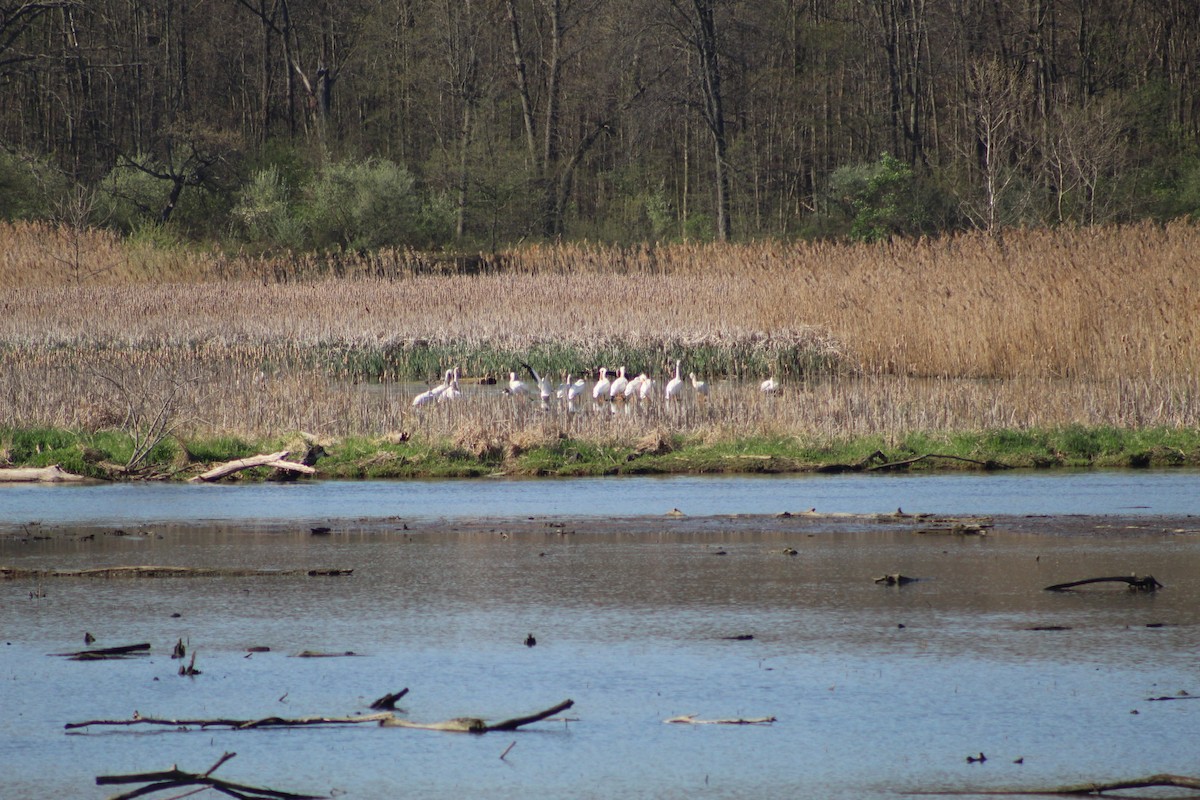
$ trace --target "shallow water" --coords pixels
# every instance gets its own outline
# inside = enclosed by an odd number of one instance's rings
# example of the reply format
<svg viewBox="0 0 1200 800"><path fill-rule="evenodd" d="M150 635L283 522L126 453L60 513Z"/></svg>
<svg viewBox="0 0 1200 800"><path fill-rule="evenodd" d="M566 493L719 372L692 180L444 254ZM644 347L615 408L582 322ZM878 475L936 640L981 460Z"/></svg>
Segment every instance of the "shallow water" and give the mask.
<svg viewBox="0 0 1200 800"><path fill-rule="evenodd" d="M187 484L0 485L0 522L131 524L172 521L239 521L281 519L313 521L332 519L384 518L660 515L675 507L692 516L816 510L823 512L886 513L898 509L955 514L1200 514L1200 470L1182 470L1020 471L992 474L693 476L551 479L504 479L384 481L308 481L286 484L191 485Z"/></svg>
<svg viewBox="0 0 1200 800"><path fill-rule="evenodd" d="M891 798L928 790L980 790L1195 771L1200 701L1148 701L1183 690L1200 695L1200 535L1194 532L1066 534L1049 522L1036 536L1000 525L985 536L945 537L869 522L828 530L798 523L794 531L744 524L727 531L684 526L655 532L536 530L506 532L427 525L420 534L395 525L346 525L325 536L240 525L141 525L135 535L57 533L0 537L0 565L63 568L104 564L163 564L262 568L353 567L353 576L0 581L0 797L107 797L115 792L92 785L95 775L180 768L203 772L227 750L239 753L217 773L230 780L292 791L360 798L425 797L764 797ZM433 721L463 715L508 718L574 699L568 721L546 721L516 732L472 736L367 726L235 732L106 727L69 735L62 724L90 719L342 715L364 711L373 698L406 686L412 691L401 703L412 720ZM1167 588L1146 596L1116 589L1047 594L1050 582L1133 572L1154 574ZM82 649L85 630L102 646L151 641L152 656L120 662L74 662L47 654ZM663 719L690 712L703 718L776 715L770 726L666 725ZM202 676L181 678L168 654L179 637L189 642ZM899 588L876 585L873 576L896 571L922 580ZM303 650L360 653L357 657L308 659L291 657ZM771 495L773 509L793 504L789 498ZM653 499L657 509L675 502L668 493ZM235 492L220 493L227 514Z"/></svg>

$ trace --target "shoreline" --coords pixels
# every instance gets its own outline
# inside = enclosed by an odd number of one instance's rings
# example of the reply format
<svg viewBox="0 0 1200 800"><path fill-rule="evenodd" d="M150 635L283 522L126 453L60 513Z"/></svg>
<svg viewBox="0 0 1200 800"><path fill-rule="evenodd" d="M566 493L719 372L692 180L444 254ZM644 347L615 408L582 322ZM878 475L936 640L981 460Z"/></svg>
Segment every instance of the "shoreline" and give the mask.
<svg viewBox="0 0 1200 800"><path fill-rule="evenodd" d="M133 437L112 430L90 432L57 428L0 428L0 483L30 479L13 470L47 470L46 481L73 479L47 469L54 466L71 475L99 481L188 481L219 465L269 454L316 469L313 478L327 480L517 477L592 477L638 475L899 473L908 472L999 472L1022 469L1126 468L1157 469L1200 467L1200 429L1188 427L1125 428L1101 425L1070 425L1055 428L921 431L898 438L880 434L834 438L778 432L710 437L659 430L638 438L598 440L551 428L526 437L496 438L477 431L472 437L413 436L406 434L359 435L322 439L302 432L254 439L231 436L174 435L136 451ZM230 473L223 482L308 479L267 465Z"/></svg>

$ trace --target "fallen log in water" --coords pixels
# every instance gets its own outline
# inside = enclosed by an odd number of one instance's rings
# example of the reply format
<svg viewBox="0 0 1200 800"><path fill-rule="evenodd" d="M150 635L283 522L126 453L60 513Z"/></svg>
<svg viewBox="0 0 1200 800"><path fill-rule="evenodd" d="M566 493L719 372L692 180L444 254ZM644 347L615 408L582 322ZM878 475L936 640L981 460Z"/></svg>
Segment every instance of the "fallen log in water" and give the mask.
<svg viewBox="0 0 1200 800"><path fill-rule="evenodd" d="M194 786L212 788L223 794L245 800L323 800L324 796L299 794L235 783L212 777L212 773L237 754L226 752L217 762L204 773L187 773L174 766L170 770L148 773L100 776L95 779L97 785L121 785L139 783L146 785L114 797L110 800L130 800L154 793ZM201 788L187 794L205 790Z"/></svg>
<svg viewBox="0 0 1200 800"><path fill-rule="evenodd" d="M19 482L77 482L89 480L83 476L65 471L58 464L40 468L10 468L0 469L0 483Z"/></svg>
<svg viewBox="0 0 1200 800"><path fill-rule="evenodd" d="M772 716L756 718L729 718L707 719L698 719L696 714L678 716L666 719L663 723L672 724L681 724L700 725L705 724L728 725L760 725L773 723L777 721L776 717Z"/></svg>
<svg viewBox="0 0 1200 800"><path fill-rule="evenodd" d="M1008 795L1086 795L1133 789L1166 787L1196 790L1200 790L1200 778L1168 774L1156 774L1141 778L1108 782L1091 782L1054 787L992 790L965 790L940 794L985 795L1003 796Z"/></svg>
<svg viewBox="0 0 1200 800"><path fill-rule="evenodd" d="M1141 577L1134 575L1128 576L1098 577L1058 584L1045 587L1044 591L1063 591L1084 585L1105 582L1125 582L1131 591L1155 591L1160 588L1165 588L1154 577L1149 575Z"/></svg>
<svg viewBox="0 0 1200 800"><path fill-rule="evenodd" d="M315 468L307 465L285 460L290 451L285 450L274 453L259 455L227 462L212 468L205 472L190 479L191 483L212 482L245 469L261 466L267 466L279 469L308 474L316 474Z"/></svg>
<svg viewBox="0 0 1200 800"><path fill-rule="evenodd" d="M568 699L550 708L532 715L510 719L494 724L489 724L481 718L473 717L461 717L434 723L418 723L392 718L381 722L381 727L396 727L449 732L460 732L480 734L491 732L510 731L554 715L573 706L573 700Z"/></svg>
<svg viewBox="0 0 1200 800"><path fill-rule="evenodd" d="M76 569L44 569L0 567L0 579L85 578L129 578L198 577L260 577L305 576L311 577L350 576L354 569L289 569L285 570L271 569L224 568L148 565L127 565Z"/></svg>

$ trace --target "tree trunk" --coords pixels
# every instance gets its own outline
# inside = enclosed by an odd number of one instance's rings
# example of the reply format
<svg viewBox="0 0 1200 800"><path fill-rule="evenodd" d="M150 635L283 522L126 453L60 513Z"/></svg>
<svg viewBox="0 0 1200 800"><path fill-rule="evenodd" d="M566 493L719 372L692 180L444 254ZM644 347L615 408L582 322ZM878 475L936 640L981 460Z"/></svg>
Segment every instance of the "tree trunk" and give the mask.
<svg viewBox="0 0 1200 800"><path fill-rule="evenodd" d="M729 183L727 156L728 143L726 131L721 82L722 78L718 53L718 39L714 16L715 0L692 0L697 14L695 43L699 54L704 101L705 117L712 139L714 158L714 178L716 225L715 235L718 241L725 241L731 238Z"/></svg>

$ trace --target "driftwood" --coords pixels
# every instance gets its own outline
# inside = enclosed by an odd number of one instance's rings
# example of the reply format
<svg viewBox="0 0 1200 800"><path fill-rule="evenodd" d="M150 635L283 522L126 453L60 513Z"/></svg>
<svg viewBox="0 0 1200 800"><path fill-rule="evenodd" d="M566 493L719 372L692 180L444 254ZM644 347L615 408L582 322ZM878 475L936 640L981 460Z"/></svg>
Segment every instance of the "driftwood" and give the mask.
<svg viewBox="0 0 1200 800"><path fill-rule="evenodd" d="M1161 787L1170 787L1195 790L1200 790L1200 778L1168 774L1156 774L1141 778L1109 782L1093 782L1055 787L1031 789L987 790L966 790L952 794L979 795L1050 795L1054 796L1065 795L1087 795L1120 790Z"/></svg>
<svg viewBox="0 0 1200 800"><path fill-rule="evenodd" d="M65 471L58 464L40 468L10 468L0 469L0 483L15 482L77 482L89 480L83 476Z"/></svg>
<svg viewBox="0 0 1200 800"><path fill-rule="evenodd" d="M126 577L145 578L180 577L254 577L303 576L317 577L332 576L347 576L353 574L353 569L298 569L282 570L235 568L218 568L150 565L131 565L75 569L28 569L8 567L0 567L0 579L81 578L122 578Z"/></svg>
<svg viewBox="0 0 1200 800"><path fill-rule="evenodd" d="M937 459L953 460L976 465L985 470L993 470L1012 469L1009 465L993 460L979 460L951 454L928 453L901 460L889 461L888 456L880 450L876 450L858 462L851 464L831 464L818 467L816 472L825 473L836 473L870 471L883 471L901 469L926 460Z"/></svg>
<svg viewBox="0 0 1200 800"><path fill-rule="evenodd" d="M1106 582L1125 582L1131 591L1155 591L1164 586L1150 575L1140 577L1133 574L1133 576L1120 576L1092 578L1049 586L1045 587L1044 591L1063 591L1087 584Z"/></svg>
<svg viewBox="0 0 1200 800"><path fill-rule="evenodd" d="M392 718L380 722L382 727L398 727L449 732L457 732L481 734L490 732L511 731L554 715L573 706L573 700L568 699L552 707L532 715L510 719L494 724L488 724L484 719L473 717L462 717L434 723L418 723Z"/></svg>
<svg viewBox="0 0 1200 800"><path fill-rule="evenodd" d="M146 785L114 797L110 800L129 800L154 793L194 786L212 788L225 795L246 800L322 800L323 796L299 794L235 783L212 777L212 773L236 754L227 752L205 773L187 773L174 766L169 770L159 772L102 776L95 778L97 785L121 785L139 783Z"/></svg>
<svg viewBox="0 0 1200 800"><path fill-rule="evenodd" d="M307 474L315 474L316 470L311 466L286 460L290 451L284 450L275 453L259 455L227 462L212 468L205 472L190 479L192 483L212 482L246 469L261 466L265 466Z"/></svg>
<svg viewBox="0 0 1200 800"><path fill-rule="evenodd" d="M66 657L72 660L88 661L93 660L117 660L149 654L151 646L148 642L130 645L86 650L68 653L57 653L51 655Z"/></svg>
<svg viewBox="0 0 1200 800"><path fill-rule="evenodd" d="M166 726L178 729L219 727L240 730L274 727L332 726L382 722L393 717L391 713L385 712L375 714L344 717L327 717L317 716L294 718L269 717L249 720L243 719L210 718L206 719L168 719L137 716L127 720L90 720L65 724L64 728L70 730L84 727L149 725Z"/></svg>
<svg viewBox="0 0 1200 800"><path fill-rule="evenodd" d="M757 718L730 718L708 719L698 719L696 714L678 716L666 719L663 723L672 724L684 724L697 725L706 724L729 725L760 725L773 723L777 721L776 717L772 716Z"/></svg>

